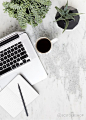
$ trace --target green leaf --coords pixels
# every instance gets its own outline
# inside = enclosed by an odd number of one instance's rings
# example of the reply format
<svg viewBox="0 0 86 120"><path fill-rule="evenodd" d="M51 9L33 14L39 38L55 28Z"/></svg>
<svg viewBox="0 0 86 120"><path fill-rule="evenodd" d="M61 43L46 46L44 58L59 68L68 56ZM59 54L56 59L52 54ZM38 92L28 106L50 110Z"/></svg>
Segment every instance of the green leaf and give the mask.
<svg viewBox="0 0 86 120"><path fill-rule="evenodd" d="M59 18L58 19L53 22L56 22L61 20L65 20L65 19L61 17Z"/></svg>
<svg viewBox="0 0 86 120"><path fill-rule="evenodd" d="M68 0L64 8L64 11L67 11L68 9Z"/></svg>
<svg viewBox="0 0 86 120"><path fill-rule="evenodd" d="M68 14L69 15L65 16L65 19L70 20L68 19L73 19L75 22L75 18L72 16Z"/></svg>
<svg viewBox="0 0 86 120"><path fill-rule="evenodd" d="M57 6L55 7L57 11L58 11L61 16L65 15L64 14L64 12L61 8L60 10Z"/></svg>
<svg viewBox="0 0 86 120"><path fill-rule="evenodd" d="M83 13L69 13L69 15L73 16L77 16L81 14L85 14Z"/></svg>
<svg viewBox="0 0 86 120"><path fill-rule="evenodd" d="M6 8L10 7L9 6L9 2L3 2L2 5Z"/></svg>
<svg viewBox="0 0 86 120"><path fill-rule="evenodd" d="M69 24L69 20L65 20L65 24L66 22L65 27L63 33L64 33L66 29L67 29Z"/></svg>
<svg viewBox="0 0 86 120"><path fill-rule="evenodd" d="M49 0L34 0L38 3L42 3L41 4L50 6L51 5L51 1Z"/></svg>
<svg viewBox="0 0 86 120"><path fill-rule="evenodd" d="M70 10L68 9L66 12L66 14L68 14Z"/></svg>
<svg viewBox="0 0 86 120"><path fill-rule="evenodd" d="M33 8L32 8L31 12L32 10L34 17L35 15L35 19L37 22L38 24L38 22L41 23L42 21L36 10Z"/></svg>
<svg viewBox="0 0 86 120"><path fill-rule="evenodd" d="M21 9L21 6L17 5L19 4L10 3L9 6L11 9L16 9L14 10L18 9L17 10Z"/></svg>

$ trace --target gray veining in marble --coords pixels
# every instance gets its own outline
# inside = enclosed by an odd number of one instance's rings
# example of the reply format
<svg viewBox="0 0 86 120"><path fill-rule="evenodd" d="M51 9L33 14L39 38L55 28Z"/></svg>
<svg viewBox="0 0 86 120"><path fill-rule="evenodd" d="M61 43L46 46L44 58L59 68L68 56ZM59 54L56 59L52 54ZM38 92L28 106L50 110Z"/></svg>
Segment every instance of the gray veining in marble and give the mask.
<svg viewBox="0 0 86 120"><path fill-rule="evenodd" d="M27 26L26 31L30 37L31 40L35 48L35 44L38 38L44 36L49 38L50 39L57 37L59 41L52 46L52 51L48 54L41 54L37 53L45 69L48 74L48 78L33 86L39 92L40 96L28 106L29 117L27 118L25 115L24 109L14 120L66 120L86 120L86 14L86 0L68 0L70 5L78 9L79 12L84 14L80 16L80 21L77 27L71 31L66 30L66 32L62 34L62 29L58 27L56 23L52 21L56 20L55 19L56 11L54 7L56 6L60 7L66 4L66 0L50 0L52 1L52 5L50 10L41 24L40 24L35 28L33 28L29 25ZM0 0L0 38L12 32L21 30L16 19L12 18L9 17L8 14L3 13L3 9L2 2L5 1L11 1L9 0ZM13 119L4 109L0 107L0 120L11 120Z"/></svg>

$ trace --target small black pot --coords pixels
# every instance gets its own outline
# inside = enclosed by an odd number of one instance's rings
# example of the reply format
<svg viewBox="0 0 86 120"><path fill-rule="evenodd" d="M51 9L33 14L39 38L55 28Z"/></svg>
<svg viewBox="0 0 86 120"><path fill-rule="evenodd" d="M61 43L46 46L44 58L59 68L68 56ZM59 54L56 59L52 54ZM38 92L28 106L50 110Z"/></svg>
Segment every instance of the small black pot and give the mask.
<svg viewBox="0 0 86 120"><path fill-rule="evenodd" d="M67 29L73 29L79 22L80 16L78 15L73 17L75 18L75 21L71 19L69 20L69 24ZM66 24L64 20L59 20L61 21L57 21L58 26L64 29ZM70 9L70 13L78 13L78 10L70 6L68 6L68 9ZM60 17L61 17L58 11L55 18L56 20ZM64 6L63 6L60 8L64 9Z"/></svg>

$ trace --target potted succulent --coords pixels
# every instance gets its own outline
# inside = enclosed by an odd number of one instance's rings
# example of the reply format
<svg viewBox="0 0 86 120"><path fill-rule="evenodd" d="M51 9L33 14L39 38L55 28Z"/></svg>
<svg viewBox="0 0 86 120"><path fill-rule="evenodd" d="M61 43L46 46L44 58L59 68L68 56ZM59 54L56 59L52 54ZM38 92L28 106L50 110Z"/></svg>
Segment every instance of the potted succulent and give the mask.
<svg viewBox="0 0 86 120"><path fill-rule="evenodd" d="M40 23L41 23L43 18L45 18L46 14L48 11L51 4L51 1L49 0L11 0L11 2L3 2L3 6L5 7L4 11L9 13L9 16L17 19L22 29L25 29L27 25L27 23L33 26L34 27L38 25Z"/></svg>
<svg viewBox="0 0 86 120"><path fill-rule="evenodd" d="M63 32L67 29L72 29L79 23L80 15L79 17L80 13L78 13L78 10L70 6L68 6L68 0L66 4L66 5L61 7L60 10L56 5L55 9L56 7L57 13L55 17L57 23L59 27L61 27L63 30L64 28Z"/></svg>

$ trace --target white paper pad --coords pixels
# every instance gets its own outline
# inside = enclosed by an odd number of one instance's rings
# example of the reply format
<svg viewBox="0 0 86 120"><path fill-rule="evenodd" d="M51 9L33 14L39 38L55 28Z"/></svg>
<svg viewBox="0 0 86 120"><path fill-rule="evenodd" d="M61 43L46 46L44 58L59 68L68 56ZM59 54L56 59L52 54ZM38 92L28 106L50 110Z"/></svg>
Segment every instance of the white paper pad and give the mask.
<svg viewBox="0 0 86 120"><path fill-rule="evenodd" d="M13 79L12 82L11 82L7 85L8 86L4 88L0 93L0 104L12 117L16 117L24 108L21 98L18 87L18 83L20 85L21 89L25 102L26 105L30 104L39 94L34 90L24 78L20 75L19 75Z"/></svg>

